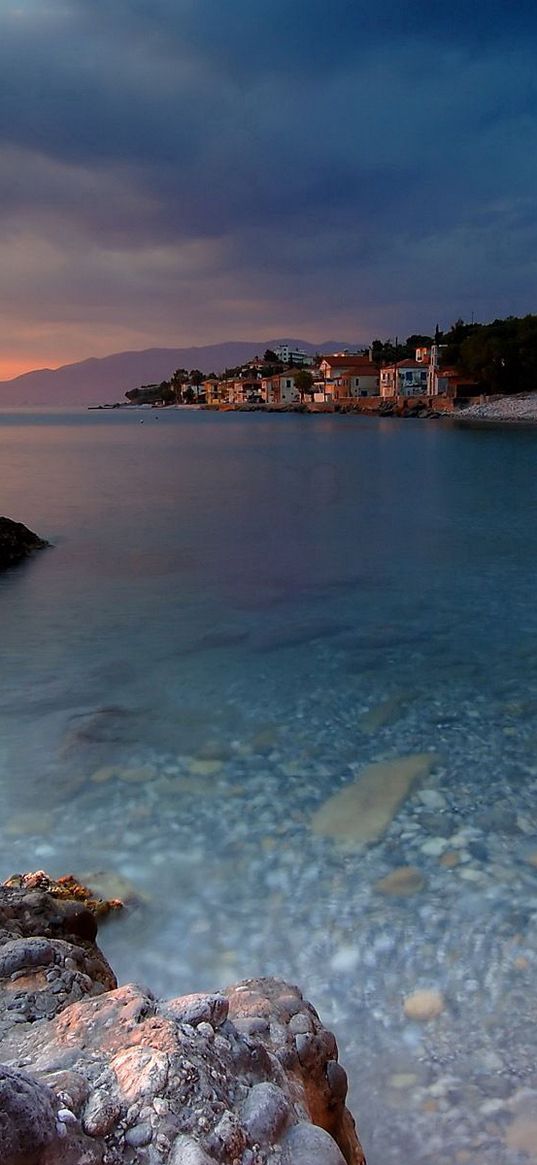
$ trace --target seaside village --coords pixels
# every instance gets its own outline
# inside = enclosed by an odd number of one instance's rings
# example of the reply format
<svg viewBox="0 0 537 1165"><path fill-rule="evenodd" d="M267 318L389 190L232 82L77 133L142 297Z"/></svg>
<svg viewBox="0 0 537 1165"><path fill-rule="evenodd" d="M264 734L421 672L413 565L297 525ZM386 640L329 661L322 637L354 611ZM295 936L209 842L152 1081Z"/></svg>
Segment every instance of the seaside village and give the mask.
<svg viewBox="0 0 537 1165"><path fill-rule="evenodd" d="M316 410L362 409L369 411L414 411L419 408L447 411L479 395L479 388L455 368L442 367L442 344L433 343L428 346L416 347L414 358L405 358L380 367L374 361L372 349L355 352L346 351L314 357L299 348L281 344L220 377L178 369L169 382L158 385L145 385L126 394L132 404L151 403L155 406L174 403L200 405L211 408L228 409L260 407L285 408L305 407Z"/></svg>

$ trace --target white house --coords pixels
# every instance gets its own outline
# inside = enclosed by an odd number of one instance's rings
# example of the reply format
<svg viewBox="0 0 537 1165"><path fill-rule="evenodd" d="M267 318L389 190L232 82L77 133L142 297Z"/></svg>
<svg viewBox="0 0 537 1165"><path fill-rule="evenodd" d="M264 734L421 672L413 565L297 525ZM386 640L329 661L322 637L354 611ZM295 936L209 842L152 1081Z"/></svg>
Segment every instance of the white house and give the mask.
<svg viewBox="0 0 537 1165"><path fill-rule="evenodd" d="M360 398L379 395L379 370L366 355L337 355L324 357L320 364L320 369L326 388L326 393L335 400Z"/></svg>
<svg viewBox="0 0 537 1165"><path fill-rule="evenodd" d="M404 396L408 397L426 395L428 386L428 367L423 363L411 359L407 359L394 364L383 367L380 371L380 393L382 397Z"/></svg>

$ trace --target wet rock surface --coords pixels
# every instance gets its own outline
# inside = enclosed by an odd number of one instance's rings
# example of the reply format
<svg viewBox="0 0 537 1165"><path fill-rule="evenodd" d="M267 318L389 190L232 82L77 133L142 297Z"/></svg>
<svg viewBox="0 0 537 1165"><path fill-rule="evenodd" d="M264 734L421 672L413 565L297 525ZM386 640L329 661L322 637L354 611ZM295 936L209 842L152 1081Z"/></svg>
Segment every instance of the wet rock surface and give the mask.
<svg viewBox="0 0 537 1165"><path fill-rule="evenodd" d="M5 517L0 517L0 570L6 569L32 554L37 550L46 547L48 543L21 523L17 522Z"/></svg>
<svg viewBox="0 0 537 1165"><path fill-rule="evenodd" d="M113 972L95 942L95 910L81 901L59 898L45 888L44 874L15 880L0 887L0 1159L3 1165L160 1165L310 1165L366 1165L351 1115L345 1106L347 1079L339 1062L336 1042L298 988L277 979L248 979L221 992L194 994L159 1003L147 989L131 984L118 988Z"/></svg>

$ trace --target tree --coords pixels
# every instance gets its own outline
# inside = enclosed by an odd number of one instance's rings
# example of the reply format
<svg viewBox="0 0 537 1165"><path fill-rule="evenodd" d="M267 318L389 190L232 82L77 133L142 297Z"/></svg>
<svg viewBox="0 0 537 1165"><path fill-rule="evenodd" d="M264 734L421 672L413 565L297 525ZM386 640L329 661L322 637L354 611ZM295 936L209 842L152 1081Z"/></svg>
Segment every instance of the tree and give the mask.
<svg viewBox="0 0 537 1165"><path fill-rule="evenodd" d="M200 394L199 389L204 379L204 374L198 369L194 369L190 371L189 380L190 384L194 386L196 391L196 400L199 401Z"/></svg>
<svg viewBox="0 0 537 1165"><path fill-rule="evenodd" d="M294 377L295 389L299 392L301 404L303 403L305 394L309 394L311 400L313 393L313 388L314 382L312 374L306 369L300 369L295 373Z"/></svg>
<svg viewBox="0 0 537 1165"><path fill-rule="evenodd" d="M278 358L273 349L267 348L264 353L263 360L265 364L271 364L278 363Z"/></svg>
<svg viewBox="0 0 537 1165"><path fill-rule="evenodd" d="M170 384L176 400L178 403L182 400L183 394L183 385L188 379L188 372L184 367L176 369L171 378Z"/></svg>
<svg viewBox="0 0 537 1165"><path fill-rule="evenodd" d="M159 398L166 403L171 403L174 399L174 393L172 388L170 382L165 380L159 383Z"/></svg>

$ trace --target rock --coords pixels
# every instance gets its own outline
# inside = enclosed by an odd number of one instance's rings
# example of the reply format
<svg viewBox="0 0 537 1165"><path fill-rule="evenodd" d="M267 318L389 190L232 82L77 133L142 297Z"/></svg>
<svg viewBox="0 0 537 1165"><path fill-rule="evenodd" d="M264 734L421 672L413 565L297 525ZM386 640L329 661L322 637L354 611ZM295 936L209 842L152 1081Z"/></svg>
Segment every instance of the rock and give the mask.
<svg viewBox="0 0 537 1165"><path fill-rule="evenodd" d="M206 759L198 757L199 758L191 758L188 763L188 770L194 776L209 777L217 774L223 769L223 761L220 759L208 758Z"/></svg>
<svg viewBox="0 0 537 1165"><path fill-rule="evenodd" d="M0 571L14 565L23 559L28 557L39 549L47 547L49 543L38 536L21 523L16 522L5 517L0 517Z"/></svg>
<svg viewBox="0 0 537 1165"><path fill-rule="evenodd" d="M89 1135L95 1137L104 1137L115 1127L121 1115L121 1106L118 1101L110 1097L105 1089L98 1088L93 1093L84 1111L82 1125L85 1132Z"/></svg>
<svg viewBox="0 0 537 1165"><path fill-rule="evenodd" d="M387 725L399 719L403 703L403 699L402 695L397 695L384 700L381 704L369 709L359 717L359 725L362 731L368 734L372 734Z"/></svg>
<svg viewBox="0 0 537 1165"><path fill-rule="evenodd" d="M7 822L6 829L7 834L12 837L23 836L38 836L50 833L54 820L52 813L46 811L32 810L24 810L9 818Z"/></svg>
<svg viewBox="0 0 537 1165"><path fill-rule="evenodd" d="M337 1045L299 989L277 979L249 979L216 993L198 993L159 1003L148 991L132 985L116 988L115 977L95 943L96 916L87 905L95 899L73 879L54 881L42 872L13 879L0 888L0 1060L32 1065L32 1074L18 1073L15 1096L11 1069L0 1070L0 1160L3 1165L130 1165L136 1160L151 1165L164 1161L169 1165L267 1165L268 1160L365 1165L351 1113L346 1109L347 1076L337 1059ZM23 1012L11 1006L14 983ZM18 1105L21 1095L27 1108L19 1114ZM1 1079L7 1081L4 1103Z"/></svg>
<svg viewBox="0 0 537 1165"><path fill-rule="evenodd" d="M276 1141L287 1122L289 1114L289 1106L288 1101L279 1087L268 1082L263 1082L256 1085L250 1090L242 1109L241 1118L248 1135L251 1144L261 1144L267 1141Z"/></svg>
<svg viewBox="0 0 537 1165"><path fill-rule="evenodd" d="M398 1073L394 1073L389 1079L390 1086L398 1091L411 1088L419 1082L419 1078L415 1073L405 1072L400 1072Z"/></svg>
<svg viewBox="0 0 537 1165"><path fill-rule="evenodd" d="M425 880L420 870L410 866L403 866L395 869L374 884L374 889L379 893L390 896L403 897L412 895L422 890L425 885Z"/></svg>
<svg viewBox="0 0 537 1165"><path fill-rule="evenodd" d="M199 993L181 997L168 1003L168 1008L172 1010L178 1022L185 1023L195 1027L203 1023L209 1023L214 1028L220 1027L228 1017L229 1005L227 998L219 994L205 994Z"/></svg>
<svg viewBox="0 0 537 1165"><path fill-rule="evenodd" d="M446 868L453 868L460 863L460 853L455 850L447 850L440 856L439 861L442 866Z"/></svg>
<svg viewBox="0 0 537 1165"><path fill-rule="evenodd" d="M152 1138L152 1130L150 1122L146 1121L136 1125L126 1131L125 1136L125 1143L135 1148L139 1148L149 1144Z"/></svg>
<svg viewBox="0 0 537 1165"><path fill-rule="evenodd" d="M38 1083L35 1079L23 1072L0 1065L0 1159L3 1165L16 1165L24 1154L33 1154L54 1142L57 1137L54 1095L49 1088Z"/></svg>
<svg viewBox="0 0 537 1165"><path fill-rule="evenodd" d="M505 833L510 835L518 833L518 828L516 818L516 814L512 808L508 803L499 803L483 811L476 817L476 824L484 833L493 832Z"/></svg>
<svg viewBox="0 0 537 1165"><path fill-rule="evenodd" d="M356 781L333 794L313 815L312 828L314 833L331 839L343 846L348 847L370 843L381 837L390 824L400 806L418 779L428 774L437 762L436 754L424 753L400 757L368 765Z"/></svg>
<svg viewBox="0 0 537 1165"><path fill-rule="evenodd" d="M447 809L447 802L445 797L438 791L434 789L425 789L418 792L418 797L422 804L428 809L433 811Z"/></svg>
<svg viewBox="0 0 537 1165"><path fill-rule="evenodd" d="M139 906L148 900L146 895L139 890L129 879L120 873L112 870L101 870L84 873L83 880L87 885L91 886L93 892L103 900L121 903L124 907L133 908Z"/></svg>
<svg viewBox="0 0 537 1165"><path fill-rule="evenodd" d="M198 758L205 760L216 760L221 762L228 761L232 755L232 751L229 745L217 740L209 740L200 746L198 753Z"/></svg>
<svg viewBox="0 0 537 1165"><path fill-rule="evenodd" d="M188 1136L182 1135L176 1139L173 1149L168 1159L168 1165L214 1165L215 1159L208 1156L198 1143Z"/></svg>
<svg viewBox="0 0 537 1165"><path fill-rule="evenodd" d="M427 856L439 857L443 853L446 848L448 843L446 839L442 837L434 837L429 839L420 846L421 852Z"/></svg>
<svg viewBox="0 0 537 1165"><path fill-rule="evenodd" d="M283 1165L337 1165L345 1165L345 1158L331 1136L323 1129L304 1123L300 1123L290 1129L284 1141L281 1160Z"/></svg>
<svg viewBox="0 0 537 1165"><path fill-rule="evenodd" d="M407 1018L420 1022L427 1022L441 1015L445 1008L445 1001L443 996L437 989L420 989L405 998L403 1005L404 1013Z"/></svg>
<svg viewBox="0 0 537 1165"><path fill-rule="evenodd" d="M255 754L264 755L270 754L277 745L279 734L276 725L266 725L258 730L253 737L250 743L251 749Z"/></svg>
<svg viewBox="0 0 537 1165"><path fill-rule="evenodd" d="M505 1133L505 1140L508 1147L516 1152L531 1155L535 1153L537 1145L537 1117L523 1114L517 1115Z"/></svg>
<svg viewBox="0 0 537 1165"><path fill-rule="evenodd" d="M154 767L149 765L128 767L124 766L103 766L93 772L90 779L95 784L100 784L115 779L130 783L142 784L155 780L158 774Z"/></svg>

